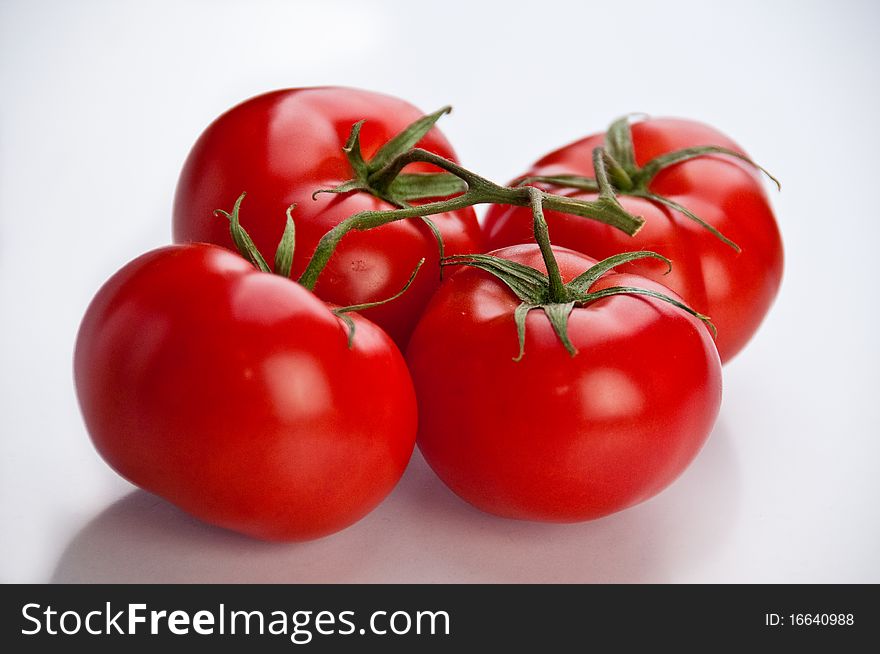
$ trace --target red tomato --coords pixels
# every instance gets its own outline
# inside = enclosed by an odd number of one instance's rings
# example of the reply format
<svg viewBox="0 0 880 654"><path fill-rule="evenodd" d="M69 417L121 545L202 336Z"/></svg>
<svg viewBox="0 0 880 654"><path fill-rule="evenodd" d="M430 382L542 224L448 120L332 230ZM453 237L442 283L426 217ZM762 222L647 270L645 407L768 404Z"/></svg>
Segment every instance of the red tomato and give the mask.
<svg viewBox="0 0 880 654"><path fill-rule="evenodd" d="M573 310L569 319L569 335L578 353L569 355L541 310L528 313L524 357L515 363L518 346L513 313L520 301L501 281L481 270L466 268L450 276L431 301L411 340L407 356L418 398L420 422L418 444L428 463L453 491L481 510L511 518L565 522L597 518L645 500L666 487L686 468L705 442L717 416L721 398L720 361L708 330L698 319L665 302L644 296L614 295ZM599 279L591 290L617 286L635 286L672 295L663 286L641 277L612 271ZM595 263L588 256L554 247L564 281L569 281ZM523 245L500 249L493 254L545 271L537 245Z"/></svg>
<svg viewBox="0 0 880 654"><path fill-rule="evenodd" d="M242 209L242 219L260 252L273 252L282 232L286 207L297 202L295 213L297 247L292 272L296 278L303 270L321 236L342 220L362 210L389 210L393 206L363 191L343 195L319 194L314 201L311 194L320 189L333 188L354 177L354 172L342 150L353 124L365 119L360 137L364 158L369 158L386 142L423 114L416 107L390 96L349 88L312 88L275 91L245 101L216 119L197 140L184 166L174 199L174 242L210 242L234 249L226 222L211 213L216 209L229 209L241 191L249 193ZM329 302L344 306L385 299L401 290L421 257L427 262L407 293L397 301L363 312L403 346L425 305L439 284L438 249L434 235L421 219L416 218L386 225L368 232L352 232L344 238L314 288L316 295ZM444 238L446 254L482 251L482 235L472 208L430 217ZM454 161L455 155L448 142L435 127L419 142L420 147ZM405 172L423 172L437 169L413 164Z"/></svg>
<svg viewBox="0 0 880 654"><path fill-rule="evenodd" d="M161 248L139 257L115 274L101 289L89 307L79 331L75 356L75 382L87 428L100 455L125 478L210 523L263 539L292 540L315 538L343 528L362 517L381 501L401 477L414 446L417 419L413 388L401 354L386 334L367 320L352 314L357 327L351 351L347 346L346 328L324 303L293 281L258 271L236 254L215 246L201 244Z"/></svg>
<svg viewBox="0 0 880 654"><path fill-rule="evenodd" d="M712 155L689 160L662 170L649 184L649 190L684 205L742 248L739 253L683 214L650 200L620 195L619 201L627 211L647 219L643 228L634 238L598 222L549 211L545 213L554 244L568 247L600 259L627 250L651 250L673 260L673 272L665 276L666 266L655 260L638 260L621 268L659 281L675 291L693 308L711 317L718 330L716 345L725 363L742 349L758 328L777 294L783 272L783 253L780 234L758 173L745 163L724 155ZM631 125L636 162L640 167L657 155L692 146L717 145L745 154L737 144L715 129L693 121L674 119L649 119ZM525 173L524 177L569 174L593 177L592 149L604 143L604 134L596 134L544 156ZM495 205L489 209L484 226L488 247L495 248L532 241L530 209ZM575 197L590 199L596 196L590 193L572 193Z"/></svg>

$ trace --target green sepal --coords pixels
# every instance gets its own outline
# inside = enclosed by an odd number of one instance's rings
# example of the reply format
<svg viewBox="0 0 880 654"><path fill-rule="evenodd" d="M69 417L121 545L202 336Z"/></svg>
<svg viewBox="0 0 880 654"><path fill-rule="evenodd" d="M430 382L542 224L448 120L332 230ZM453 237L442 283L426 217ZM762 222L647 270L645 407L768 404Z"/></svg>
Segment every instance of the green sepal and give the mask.
<svg viewBox="0 0 880 654"><path fill-rule="evenodd" d="M443 276L443 267L442 262L445 257L445 244L443 236L436 224L427 216L420 217L423 222L430 230L436 241L438 249L438 260L439 277L442 282Z"/></svg>
<svg viewBox="0 0 880 654"><path fill-rule="evenodd" d="M242 192L235 202L231 213L220 209L214 210L214 215L219 216L223 216L229 220L231 237L239 253L260 270L268 273L272 272L265 260L256 247L246 230L240 225L239 214L241 204L247 193Z"/></svg>
<svg viewBox="0 0 880 654"><path fill-rule="evenodd" d="M368 165L370 173L380 170L393 159L414 147L431 129L441 116L452 111L451 106L446 106L434 112L421 117L412 123L381 147L371 159Z"/></svg>
<svg viewBox="0 0 880 654"><path fill-rule="evenodd" d="M664 168L692 159L714 154L721 154L733 157L746 163L765 174L781 191L781 182L767 170L745 155L730 149L718 146L709 145L681 149L660 155L649 161L634 175L633 180L638 188L646 188L652 179Z"/></svg>
<svg viewBox="0 0 880 654"><path fill-rule="evenodd" d="M295 246L295 225L291 215L296 206L295 202L286 209L286 221L285 228L275 254L274 265L274 273L286 277L290 276L294 256Z"/></svg>
<svg viewBox="0 0 880 654"><path fill-rule="evenodd" d="M516 327L518 340L518 355L512 358L514 362L520 362L524 355L525 341L526 320L528 312L539 307L539 305L531 304L523 301L514 311L514 319Z"/></svg>
<svg viewBox="0 0 880 654"><path fill-rule="evenodd" d="M334 315L342 321L346 327L347 341L347 346L350 351L353 347L353 343L356 327L352 317L344 313L333 310Z"/></svg>
<svg viewBox="0 0 880 654"><path fill-rule="evenodd" d="M404 201L439 198L444 198L466 192L468 187L466 183L458 177L450 173L404 173L397 176L389 187L389 194Z"/></svg>
<svg viewBox="0 0 880 654"><path fill-rule="evenodd" d="M624 194L635 187L629 172L606 150L602 149L602 157L603 163L607 171L607 175L614 181L614 188Z"/></svg>
<svg viewBox="0 0 880 654"><path fill-rule="evenodd" d="M685 206L668 198L653 193L640 191L631 193L632 196L651 200L674 210L678 211L710 232L717 238L737 252L741 252L740 246L726 236L716 228L702 219Z"/></svg>
<svg viewBox="0 0 880 654"><path fill-rule="evenodd" d="M347 181L333 188L320 189L312 193L312 200L316 199L317 195L324 193L343 194L353 192L366 192L376 195L397 207L408 206L409 201L442 198L458 195L467 191L467 184L456 176L450 173L406 173L399 175L395 178L386 192L379 193L377 189L371 187L366 181L356 178Z"/></svg>
<svg viewBox="0 0 880 654"><path fill-rule="evenodd" d="M654 258L662 261L668 265L667 275L672 269L672 262L666 257L651 251L635 251L614 255L598 262L583 273L570 281L566 286L569 291L579 295L587 293L594 283L604 274L615 267L631 261L647 258Z"/></svg>
<svg viewBox="0 0 880 654"><path fill-rule="evenodd" d="M386 304L399 298L409 289L426 259L422 258L419 261L402 289L393 295L382 300L334 308L331 312L342 320L348 328L348 348L352 348L355 330L355 325L351 318L345 314L353 312L359 312Z"/></svg>
<svg viewBox="0 0 880 654"><path fill-rule="evenodd" d="M605 147L610 156L619 163L621 167L631 175L633 171L637 170L630 120L632 113L614 121L607 130L605 136Z"/></svg>
<svg viewBox="0 0 880 654"><path fill-rule="evenodd" d="M531 267L491 255L479 254L463 254L446 257L441 261L441 266L454 265L466 265L480 269L491 274L508 286L515 295L523 302L538 305L546 301L549 284L548 277Z"/></svg>
<svg viewBox="0 0 880 654"><path fill-rule="evenodd" d="M575 305L574 301L563 303L559 303L545 304L540 307L544 312L558 337L570 355L575 357L577 350L572 343L568 334L568 319Z"/></svg>
<svg viewBox="0 0 880 654"><path fill-rule="evenodd" d="M592 155L596 179L599 189L599 196L596 202L607 207L607 210L616 213L629 215L619 202L617 196L615 189L609 181L607 167L607 154L603 148L598 147L593 150Z"/></svg>
<svg viewBox="0 0 880 654"><path fill-rule="evenodd" d="M712 332L714 337L717 337L717 329L709 317L700 313L683 303L665 294L653 290L635 287L610 287L580 296L576 301L579 305L583 306L602 298L621 294L649 296L666 302L690 314L702 321Z"/></svg>
<svg viewBox="0 0 880 654"><path fill-rule="evenodd" d="M534 309L541 309L547 317L557 336L570 355L575 357L577 350L572 343L568 334L568 319L575 305L575 301L565 303L533 304L524 301L514 310L514 320L517 332L518 344L518 355L512 358L515 363L521 361L525 353L526 318L529 312Z"/></svg>
<svg viewBox="0 0 880 654"><path fill-rule="evenodd" d="M363 182L357 179L353 179L342 183L336 187L325 189L320 189L313 192L311 196L312 200L316 200L318 195L326 193L335 194L342 194L357 191L370 191L369 187Z"/></svg>
<svg viewBox="0 0 880 654"><path fill-rule="evenodd" d="M361 180L365 182L369 174L369 167L363 157L360 144L359 137L361 130L365 120L361 120L353 124L346 142L342 149L346 156L355 174L355 179Z"/></svg>
<svg viewBox="0 0 880 654"><path fill-rule="evenodd" d="M592 152L592 157L600 198L607 198L617 202L616 197L616 190L609 180L607 165L607 152L601 147L596 147Z"/></svg>

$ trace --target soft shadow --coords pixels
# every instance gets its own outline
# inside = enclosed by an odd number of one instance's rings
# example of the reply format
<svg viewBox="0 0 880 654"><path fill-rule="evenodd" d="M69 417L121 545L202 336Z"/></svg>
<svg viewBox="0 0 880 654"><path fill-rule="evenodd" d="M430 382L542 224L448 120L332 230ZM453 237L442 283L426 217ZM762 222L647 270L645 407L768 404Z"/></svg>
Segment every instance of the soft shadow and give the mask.
<svg viewBox="0 0 880 654"><path fill-rule="evenodd" d="M310 543L267 544L200 523L159 498L142 491L134 491L105 510L85 526L66 548L51 579L52 583L97 582L262 582L309 583L362 582L657 582L688 580L688 569L709 557L737 520L739 481L734 441L721 420L703 452L679 480L659 496L635 508L593 522L570 525L552 525L499 519L477 511L446 490L417 452L400 484L381 506L359 523L337 534Z"/></svg>

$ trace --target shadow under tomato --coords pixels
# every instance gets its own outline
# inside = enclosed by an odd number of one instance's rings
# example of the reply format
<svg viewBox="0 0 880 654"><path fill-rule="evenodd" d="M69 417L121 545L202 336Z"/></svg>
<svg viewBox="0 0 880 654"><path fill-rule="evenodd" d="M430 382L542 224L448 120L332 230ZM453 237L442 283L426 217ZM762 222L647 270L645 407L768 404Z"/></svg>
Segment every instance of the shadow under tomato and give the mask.
<svg viewBox="0 0 880 654"><path fill-rule="evenodd" d="M497 518L473 509L444 487L417 452L400 484L379 508L349 529L316 541L289 544L265 543L203 524L159 498L143 491L134 491L103 511L79 532L64 551L51 579L52 583L143 582L358 583L454 582L649 583L689 580L688 569L711 555L738 517L738 475L734 440L721 419L702 454L672 487L642 505L596 521L570 525L532 523Z"/></svg>

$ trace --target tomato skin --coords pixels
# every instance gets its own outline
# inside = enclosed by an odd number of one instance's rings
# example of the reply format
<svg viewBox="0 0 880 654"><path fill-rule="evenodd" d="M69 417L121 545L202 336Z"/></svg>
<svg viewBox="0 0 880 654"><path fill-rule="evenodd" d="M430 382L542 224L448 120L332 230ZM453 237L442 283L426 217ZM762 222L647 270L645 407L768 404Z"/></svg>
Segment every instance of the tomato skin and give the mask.
<svg viewBox="0 0 880 654"><path fill-rule="evenodd" d="M308 88L280 90L257 96L234 107L214 121L197 140L183 168L174 200L173 236L175 243L208 242L234 249L226 221L211 214L216 209L229 210L241 192L249 193L242 206L241 221L262 253L273 253L283 232L285 211L291 203L298 203L293 215L296 225L296 248L292 273L295 279L304 269L320 237L339 222L362 210L388 210L394 207L366 193L321 194L312 199L315 190L333 188L355 176L342 150L354 122L365 120L360 136L364 158L370 158L382 145L423 114L417 108L401 100L381 94L349 88ZM366 232L350 233L343 239L313 291L329 303L345 306L385 299L400 291L421 258L427 259L424 267L406 294L395 302L363 312L404 346L421 312L439 284L437 240L421 219L415 218L383 226ZM483 236L472 208L431 217L444 238L446 254L481 252ZM455 161L455 154L447 140L435 127L420 142L418 146ZM408 166L405 172L424 172L436 169L421 164Z"/></svg>
<svg viewBox="0 0 880 654"><path fill-rule="evenodd" d="M418 445L431 467L454 492L479 509L505 517L556 522L570 522L597 518L646 500L667 486L686 468L709 436L722 400L720 361L708 330L699 320L664 302L639 296L613 296L572 311L568 332L579 354L570 357L540 309L528 314L524 357L518 363L512 360L518 349L513 313L519 301L503 283L483 271L468 268L456 272L441 286L416 329L406 354L419 402L420 427ZM588 256L554 247L564 280L568 281L594 263ZM611 272L598 281L592 290L617 285L631 285L670 293L663 286L635 275ZM536 245L520 245L496 251L495 255L545 270Z"/></svg>
<svg viewBox="0 0 880 654"><path fill-rule="evenodd" d="M678 293L695 309L711 317L718 330L717 347L725 363L742 349L757 330L778 293L783 271L783 250L779 230L758 173L744 163L720 154L689 160L661 171L650 184L650 190L683 204L742 248L739 254L702 227L681 214L644 199L622 196L618 198L626 210L647 220L639 233L632 237L598 222L549 211L545 212L553 242L600 259L625 251L648 249L672 259L674 272L664 276L666 266L655 260L637 260L621 268L661 282ZM638 166L665 152L700 145L718 145L745 154L741 147L715 129L694 121L664 118L643 120L632 125L632 137ZM535 163L523 176L543 176L565 174L593 176L592 150L604 143L604 134L596 134L552 152ZM531 215L528 209L492 206L483 224L489 249L531 241ZM574 197L590 199L596 194L574 193Z"/></svg>
<svg viewBox="0 0 880 654"><path fill-rule="evenodd" d="M99 453L122 476L207 522L266 540L304 540L332 533L356 521L378 504L400 479L414 446L417 418L413 388L401 354L387 335L367 320L353 314L357 327L352 351L348 349L345 328L324 303L292 281L259 272L238 255L210 244L163 247L141 256L124 267L103 286L88 309L78 335L75 356L75 384L87 428Z"/></svg>

